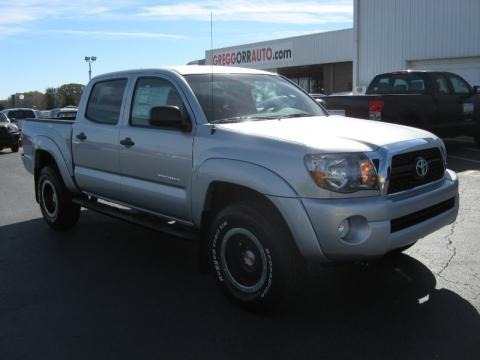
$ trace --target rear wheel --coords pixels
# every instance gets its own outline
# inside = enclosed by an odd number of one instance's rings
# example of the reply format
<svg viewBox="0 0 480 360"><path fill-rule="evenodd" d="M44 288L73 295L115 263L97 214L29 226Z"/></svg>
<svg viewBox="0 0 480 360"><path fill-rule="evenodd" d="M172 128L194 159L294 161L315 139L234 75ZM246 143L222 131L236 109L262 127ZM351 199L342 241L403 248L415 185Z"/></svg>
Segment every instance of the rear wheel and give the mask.
<svg viewBox="0 0 480 360"><path fill-rule="evenodd" d="M72 202L72 196L65 186L56 169L47 166L41 169L37 183L37 191L39 195L39 203L44 219L49 226L57 230L65 230L74 226L78 221L80 214L80 206Z"/></svg>
<svg viewBox="0 0 480 360"><path fill-rule="evenodd" d="M251 201L246 201L229 205L218 213L212 222L209 235L210 245L210 258L218 285L227 296L237 304L252 310L269 310L275 308L285 297L296 282L295 280L300 273L299 269L303 268L303 259L298 255L288 230L278 217L272 214L272 209L264 204Z"/></svg>

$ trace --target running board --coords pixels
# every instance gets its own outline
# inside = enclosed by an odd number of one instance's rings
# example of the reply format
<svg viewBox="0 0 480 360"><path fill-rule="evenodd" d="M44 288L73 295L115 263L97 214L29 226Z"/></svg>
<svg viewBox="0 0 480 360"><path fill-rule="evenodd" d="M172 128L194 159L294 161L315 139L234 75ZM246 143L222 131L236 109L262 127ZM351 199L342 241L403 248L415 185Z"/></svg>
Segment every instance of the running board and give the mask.
<svg viewBox="0 0 480 360"><path fill-rule="evenodd" d="M120 208L115 206L111 206L95 200L90 200L87 198L75 198L71 201L87 209L118 219L159 232L182 238L186 240L195 241L199 239L199 231L191 227L185 226L173 221L168 221L161 218L128 208Z"/></svg>

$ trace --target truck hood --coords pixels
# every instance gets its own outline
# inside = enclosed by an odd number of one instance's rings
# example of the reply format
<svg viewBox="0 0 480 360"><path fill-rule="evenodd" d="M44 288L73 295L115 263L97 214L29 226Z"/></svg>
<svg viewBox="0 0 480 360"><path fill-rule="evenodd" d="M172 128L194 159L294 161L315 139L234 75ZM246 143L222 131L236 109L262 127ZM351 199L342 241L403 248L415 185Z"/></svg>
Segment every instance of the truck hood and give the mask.
<svg viewBox="0 0 480 360"><path fill-rule="evenodd" d="M339 116L325 116L315 117L293 118L243 122L217 125L221 128L250 135L271 138L301 144L313 149L317 149L327 152L361 152L374 151L379 147L389 144L416 139L429 138L436 138L436 136L426 131L410 127L374 121L364 120Z"/></svg>

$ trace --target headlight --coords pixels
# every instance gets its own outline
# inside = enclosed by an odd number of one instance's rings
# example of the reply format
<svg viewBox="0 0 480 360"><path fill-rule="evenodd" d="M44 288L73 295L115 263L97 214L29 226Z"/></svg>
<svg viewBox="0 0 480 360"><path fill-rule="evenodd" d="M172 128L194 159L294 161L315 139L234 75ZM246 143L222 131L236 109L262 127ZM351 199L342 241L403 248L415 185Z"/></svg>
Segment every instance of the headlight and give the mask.
<svg viewBox="0 0 480 360"><path fill-rule="evenodd" d="M348 193L363 190L378 190L378 179L375 167L371 161L362 153L348 153L346 154L320 154L306 155L305 162L307 168L317 185L323 188L337 192Z"/></svg>
<svg viewBox="0 0 480 360"><path fill-rule="evenodd" d="M14 124L9 124L8 127L8 132L10 133L14 133L19 131L17 126Z"/></svg>

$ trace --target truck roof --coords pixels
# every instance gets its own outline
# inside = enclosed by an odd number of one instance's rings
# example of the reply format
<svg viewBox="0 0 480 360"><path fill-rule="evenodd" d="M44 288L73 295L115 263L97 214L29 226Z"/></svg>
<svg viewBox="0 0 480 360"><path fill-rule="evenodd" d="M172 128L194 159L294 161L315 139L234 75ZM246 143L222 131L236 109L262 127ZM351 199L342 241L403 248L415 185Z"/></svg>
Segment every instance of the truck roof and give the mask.
<svg viewBox="0 0 480 360"><path fill-rule="evenodd" d="M425 73L435 73L450 74L452 73L447 71L429 70L414 70L409 69L405 70L397 70L389 72L377 74L376 76L395 75L406 74Z"/></svg>
<svg viewBox="0 0 480 360"><path fill-rule="evenodd" d="M114 76L135 74L148 72L163 71L172 71L176 72L181 75L204 74L273 74L270 72L248 68L236 67L221 66L199 65L181 65L179 66L169 66L156 68L136 69L127 70L115 72L108 73L97 76L94 79Z"/></svg>

